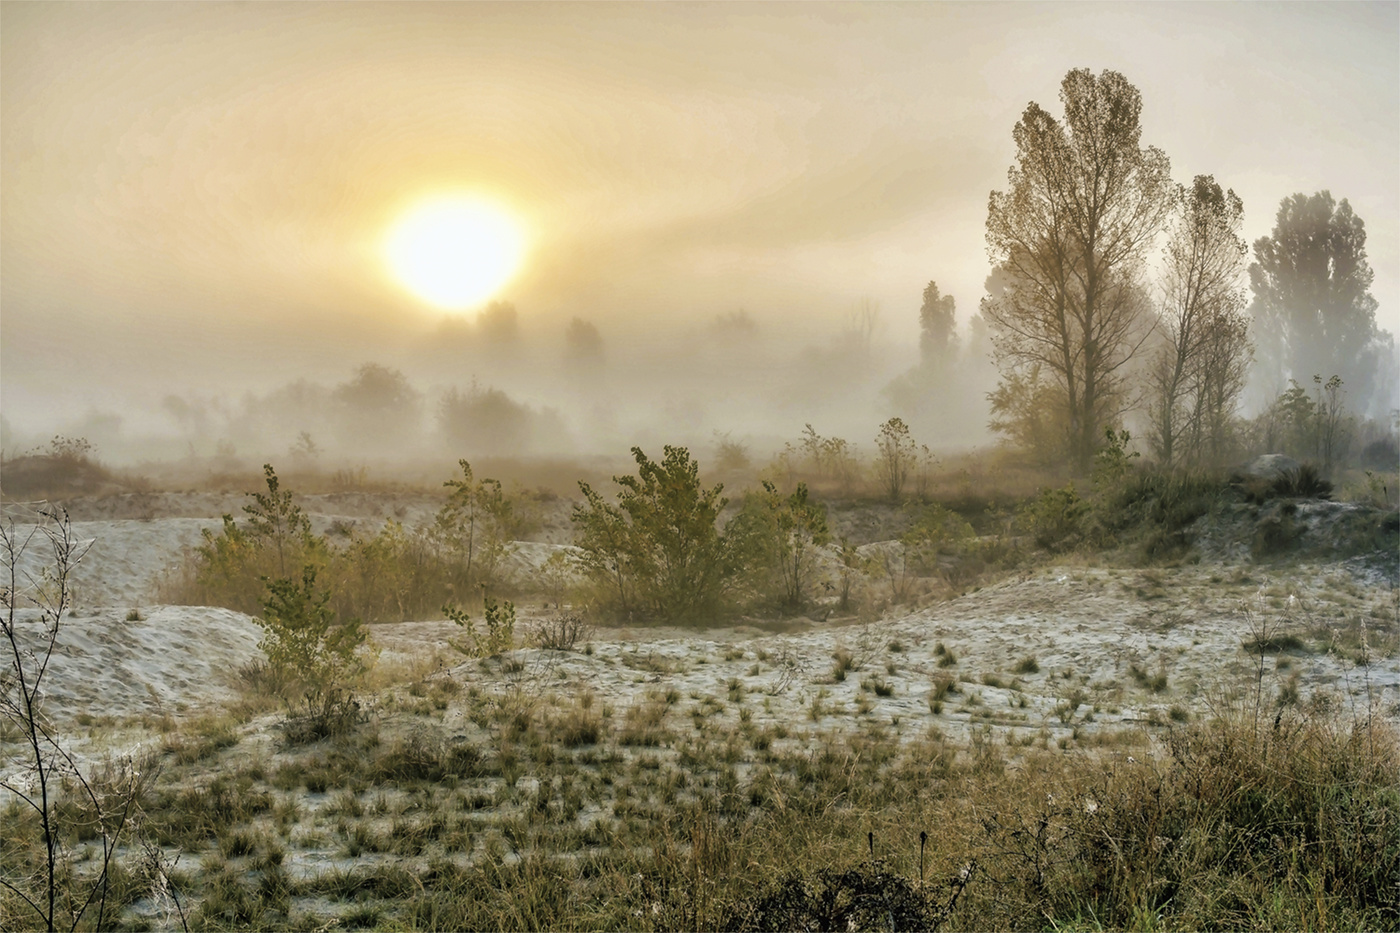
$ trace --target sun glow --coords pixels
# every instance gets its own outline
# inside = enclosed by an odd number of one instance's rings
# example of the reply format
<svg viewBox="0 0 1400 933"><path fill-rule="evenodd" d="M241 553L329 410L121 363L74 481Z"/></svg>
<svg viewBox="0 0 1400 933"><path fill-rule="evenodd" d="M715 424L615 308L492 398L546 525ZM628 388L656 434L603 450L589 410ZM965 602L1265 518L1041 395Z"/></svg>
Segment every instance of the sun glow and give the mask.
<svg viewBox="0 0 1400 933"><path fill-rule="evenodd" d="M432 199L408 211L391 227L385 242L385 257L395 277L419 298L441 309L455 311L471 308L491 297L517 273L524 257L525 240L519 225L506 212L488 201L466 197Z"/></svg>

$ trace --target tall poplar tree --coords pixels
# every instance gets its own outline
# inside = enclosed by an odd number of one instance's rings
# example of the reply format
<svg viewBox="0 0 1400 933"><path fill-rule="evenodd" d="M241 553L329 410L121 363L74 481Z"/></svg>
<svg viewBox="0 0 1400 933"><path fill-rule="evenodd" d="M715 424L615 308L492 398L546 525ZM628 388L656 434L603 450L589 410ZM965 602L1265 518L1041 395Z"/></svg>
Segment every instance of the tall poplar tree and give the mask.
<svg viewBox="0 0 1400 933"><path fill-rule="evenodd" d="M1054 385L1044 396L1062 410L1044 413L1047 421L1063 424L1071 463L1087 473L1106 426L1126 407L1125 368L1149 333L1149 310L1142 272L1145 254L1168 216L1172 191L1168 158L1160 149L1140 146L1141 93L1119 73L1073 70L1062 81L1063 124L1032 101L1013 130L1018 155L1008 172L1008 189L990 194L987 227L988 256L1004 275L1006 287L983 303L1004 388L1034 372Z"/></svg>
<svg viewBox="0 0 1400 933"><path fill-rule="evenodd" d="M1325 380L1336 374L1346 383L1354 397L1367 401L1372 396L1388 372L1383 356L1394 351L1390 334L1379 330L1374 316L1379 302L1369 293L1374 276L1367 260L1365 224L1345 199L1338 204L1325 189L1310 196L1298 193L1281 201L1272 235L1254 241L1255 262L1248 267L1254 298L1250 311L1253 317L1261 386L1273 396L1292 379L1305 386L1315 374Z"/></svg>

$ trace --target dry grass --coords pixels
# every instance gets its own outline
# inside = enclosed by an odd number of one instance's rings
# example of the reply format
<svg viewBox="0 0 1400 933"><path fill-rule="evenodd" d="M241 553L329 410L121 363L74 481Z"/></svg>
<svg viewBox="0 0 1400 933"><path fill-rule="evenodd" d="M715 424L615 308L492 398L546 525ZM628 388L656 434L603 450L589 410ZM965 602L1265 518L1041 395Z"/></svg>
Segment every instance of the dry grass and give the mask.
<svg viewBox="0 0 1400 933"><path fill-rule="evenodd" d="M303 747L251 746L226 719L210 719L167 737L163 769L142 796L145 835L182 855L181 868L167 879L194 929L312 929L328 924L465 929L774 928L828 907L861 926L864 906L882 897L928 928L1393 928L1400 920L1400 736L1377 712L1315 696L1286 700L1286 683L1247 693L1210 715L1154 729L1076 731L1052 744L1050 730L984 723L959 743L934 728L912 737L873 717L846 718L832 731L796 735L697 703L694 727L670 724L681 695L658 688L616 716L590 693L561 697L510 688L447 690L416 679L381 696L379 716L352 734ZM123 926L178 926L178 917L156 917L155 881L134 849L123 857ZM949 672L936 671L928 702L943 703L958 686ZM22 870L32 851L7 843L0 853L3 871ZM0 927L23 927L23 908L0 897ZM6 819L6 840L19 839L25 827ZM447 709L419 702L439 695Z"/></svg>

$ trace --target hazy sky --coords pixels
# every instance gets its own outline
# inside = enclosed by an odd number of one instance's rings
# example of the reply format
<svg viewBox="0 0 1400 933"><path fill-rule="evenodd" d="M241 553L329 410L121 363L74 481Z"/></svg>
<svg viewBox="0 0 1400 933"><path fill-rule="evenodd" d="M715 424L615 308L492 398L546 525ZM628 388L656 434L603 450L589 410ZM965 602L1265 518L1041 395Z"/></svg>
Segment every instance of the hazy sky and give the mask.
<svg viewBox="0 0 1400 933"><path fill-rule="evenodd" d="M930 278L956 297L961 321L975 311L987 269L984 232L988 191L1003 186L1014 152L1010 131L1029 100L1059 115L1058 83L1072 67L1119 70L1143 92L1144 141L1166 150L1178 181L1209 172L1244 198L1248 239L1269 233L1280 198L1327 188L1365 219L1382 327L1400 333L1400 4L1378 4L407 4L0 4L0 400L11 423L33 424L42 408L118 407L128 385L143 393L344 375L365 359L384 360L439 319L387 277L379 251L386 227L410 202L442 190L485 191L517 211L533 243L523 272L502 294L517 304L526 333L555 334L575 314L596 321L607 337L625 329L664 333L743 306L763 323L811 321L807 333L829 331L862 298L880 302L888 340L914 341L920 292Z"/></svg>

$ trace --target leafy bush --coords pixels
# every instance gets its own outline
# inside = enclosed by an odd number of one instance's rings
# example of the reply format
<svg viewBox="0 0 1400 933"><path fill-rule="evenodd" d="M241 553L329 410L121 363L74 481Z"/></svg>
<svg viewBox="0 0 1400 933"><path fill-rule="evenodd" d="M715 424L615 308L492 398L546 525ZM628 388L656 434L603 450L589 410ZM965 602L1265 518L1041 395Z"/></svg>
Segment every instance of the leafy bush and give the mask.
<svg viewBox="0 0 1400 933"><path fill-rule="evenodd" d="M1076 492L1072 482L1061 489L1046 489L1022 507L1019 517L1023 526L1038 546L1051 551L1069 550L1083 540L1085 522L1089 506Z"/></svg>
<svg viewBox="0 0 1400 933"><path fill-rule="evenodd" d="M850 609L852 595L856 584L866 579L875 570L875 562L860 553L858 546L842 535L837 550L837 573L838 609L843 612Z"/></svg>
<svg viewBox="0 0 1400 933"><path fill-rule="evenodd" d="M460 459L462 478L445 481L444 486L451 490L447 501L437 515L433 530L437 541L455 556L461 567L461 589L465 592L476 586L490 586L497 583L500 561L506 556L513 529L513 502L505 495L500 481L488 478L475 479L471 465L466 459Z"/></svg>
<svg viewBox="0 0 1400 933"><path fill-rule="evenodd" d="M939 504L934 503L918 508L912 525L901 538L901 542L908 551L911 562L924 573L936 572L938 555L955 555L976 538L971 525L962 517Z"/></svg>
<svg viewBox="0 0 1400 933"><path fill-rule="evenodd" d="M352 530L338 547L311 532L311 522L269 464L264 469L268 491L251 494L244 523L225 514L221 532L204 531L204 540L184 566L165 582L163 598L176 603L225 606L253 615L261 611L269 579L285 579L302 566L315 566L323 586L332 593L330 605L340 617L356 616L369 623L431 617L447 601L503 584L502 561L523 522L515 500L493 479L475 480L469 462L461 460L462 478L446 481L449 497L429 527L412 529L392 520L372 534Z"/></svg>
<svg viewBox="0 0 1400 933"><path fill-rule="evenodd" d="M817 549L830 542L825 505L811 500L805 483L800 483L791 495L783 496L771 482L763 481L761 491L746 495L743 510L726 531L749 563L761 595L766 596L776 590L778 602L786 609L799 610L805 605L816 570Z"/></svg>
<svg viewBox="0 0 1400 933"><path fill-rule="evenodd" d="M353 533L346 545L329 549L325 578L333 595L331 605L343 616L358 616L370 623L421 618L435 613L455 581L458 566L425 534L409 531L400 522L390 520L374 535Z"/></svg>
<svg viewBox="0 0 1400 933"><path fill-rule="evenodd" d="M883 491L892 502L898 502L911 473L916 467L918 448L911 436L908 426L898 417L890 419L882 425L875 442L878 450L876 469Z"/></svg>
<svg viewBox="0 0 1400 933"><path fill-rule="evenodd" d="M287 700L293 713L288 722L288 737L297 740L312 740L345 731L357 719L359 707L352 690L366 666L362 652L368 636L359 619L344 621L329 607L330 593L316 587L317 569L312 565L304 566L300 580L284 579L269 580L262 616L256 620L265 632L259 644L274 675L295 684Z"/></svg>
<svg viewBox="0 0 1400 933"><path fill-rule="evenodd" d="M328 558L324 540L312 535L309 518L295 502L292 493L281 488L280 480L271 464L263 467L267 492L250 494L253 501L242 509L247 517L243 526L238 525L231 515L223 515L223 530L217 535L207 529L202 532L204 543L196 549L193 598L205 604L222 605L254 616L262 607L267 593L266 580L273 577L288 578L288 567L324 566Z"/></svg>
<svg viewBox="0 0 1400 933"><path fill-rule="evenodd" d="M1138 452L1127 450L1132 437L1127 430L1115 431L1107 425L1104 430L1105 442L1095 454L1091 481L1095 491L1101 494L1108 492L1126 482L1133 472L1132 461L1140 456Z"/></svg>
<svg viewBox="0 0 1400 933"><path fill-rule="evenodd" d="M860 477L860 463L855 451L848 441L839 437L822 437L807 423L799 445L819 478L834 482L843 494L849 494Z"/></svg>
<svg viewBox="0 0 1400 933"><path fill-rule="evenodd" d="M715 521L728 500L721 498L722 484L704 490L698 478L698 466L685 448L666 445L662 462L651 461L638 446L631 449L638 466L638 476L613 477L620 488L615 505L607 502L584 481L579 484L586 503L576 507L571 519L576 527L580 571L596 586L600 607L630 617L634 612L661 621L692 621L719 610L723 594L733 585L737 551L728 536L720 534Z"/></svg>
<svg viewBox="0 0 1400 933"><path fill-rule="evenodd" d="M468 657L481 658L497 656L514 647L515 606L509 601L498 603L489 597L485 597L483 616L485 631L478 633L469 615L458 608L444 605L443 611L447 618L466 631L466 640L450 639L449 643L452 647Z"/></svg>

